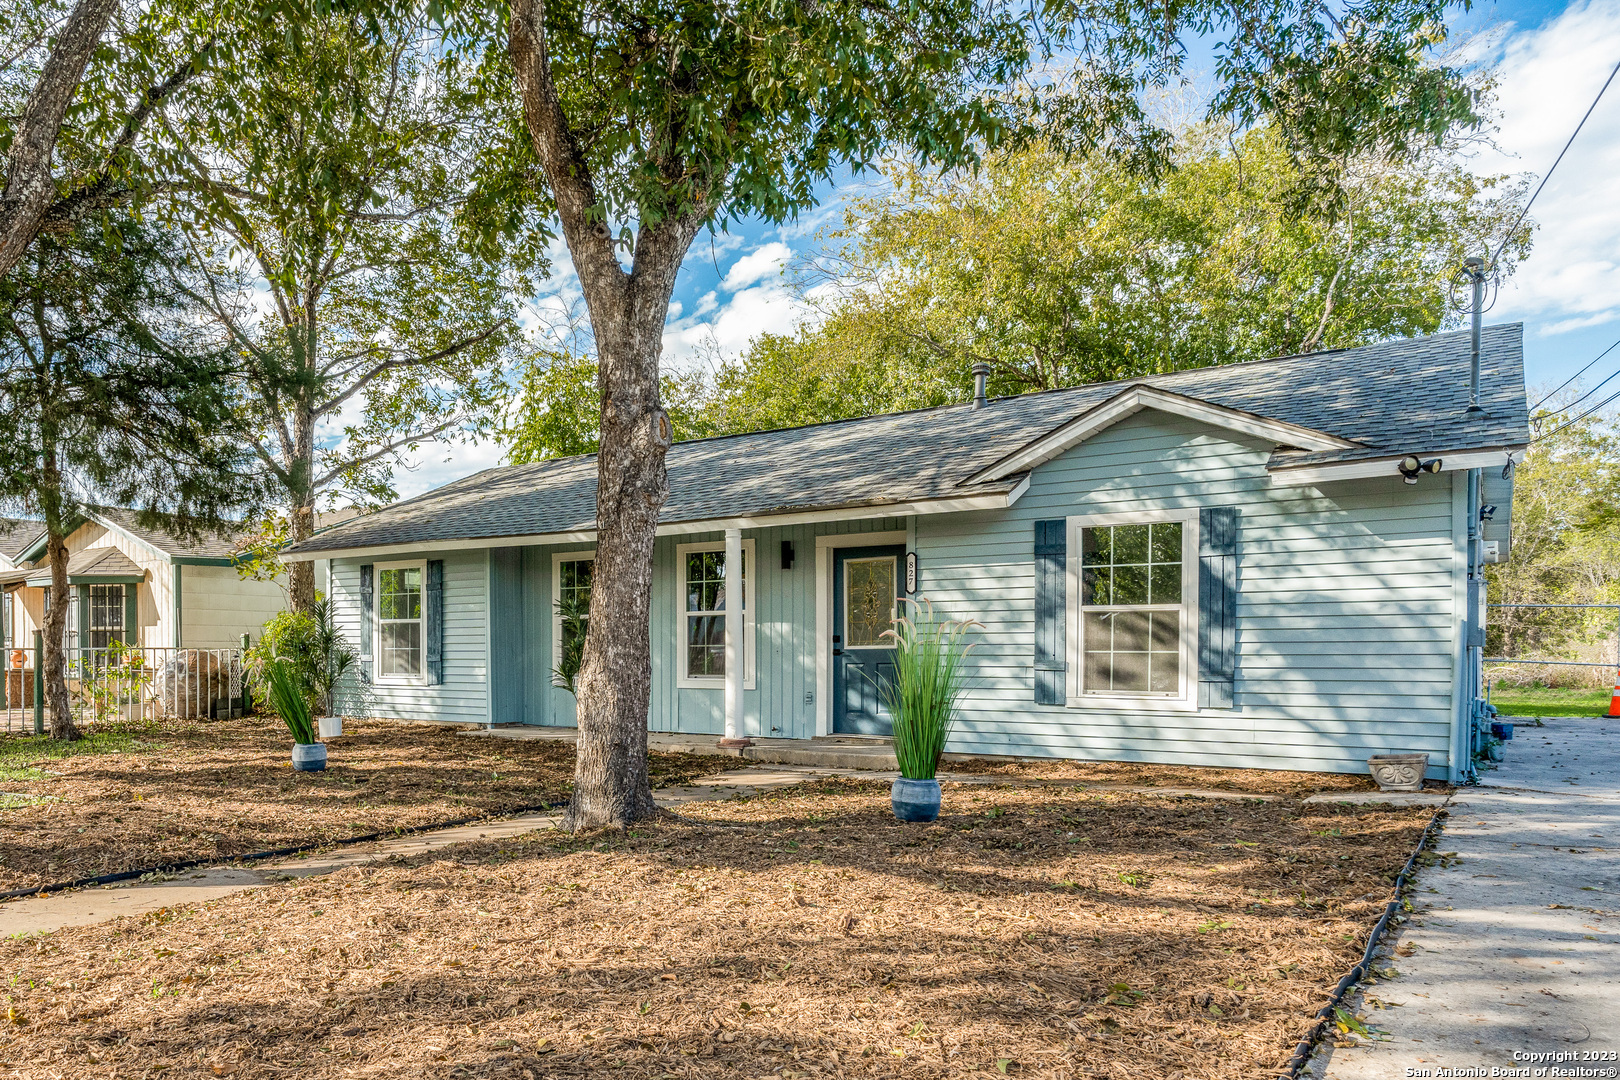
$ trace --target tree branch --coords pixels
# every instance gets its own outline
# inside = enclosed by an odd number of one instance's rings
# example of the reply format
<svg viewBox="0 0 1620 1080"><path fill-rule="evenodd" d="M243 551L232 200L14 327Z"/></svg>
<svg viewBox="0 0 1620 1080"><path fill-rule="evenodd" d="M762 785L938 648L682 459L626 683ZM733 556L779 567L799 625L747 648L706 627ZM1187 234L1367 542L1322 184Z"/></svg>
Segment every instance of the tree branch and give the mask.
<svg viewBox="0 0 1620 1080"><path fill-rule="evenodd" d="M0 196L0 277L9 274L33 240L57 192L51 170L53 152L66 112L78 89L86 67L117 5L119 0L80 0L55 44L28 99L22 119L8 152L5 187Z"/></svg>
<svg viewBox="0 0 1620 1080"><path fill-rule="evenodd" d="M375 365L341 393L314 407L313 414L317 416L327 415L339 408L342 404L365 388L369 383L389 371L401 368L425 366L450 357L489 338L507 324L507 320L501 320L478 334L462 340L435 352L417 357L390 359Z"/></svg>
<svg viewBox="0 0 1620 1080"><path fill-rule="evenodd" d="M514 0L509 28L509 50L521 96L524 119L555 203L578 274L585 279L623 290L628 281L613 249L610 231L587 164L561 105L551 70L545 26L545 0Z"/></svg>

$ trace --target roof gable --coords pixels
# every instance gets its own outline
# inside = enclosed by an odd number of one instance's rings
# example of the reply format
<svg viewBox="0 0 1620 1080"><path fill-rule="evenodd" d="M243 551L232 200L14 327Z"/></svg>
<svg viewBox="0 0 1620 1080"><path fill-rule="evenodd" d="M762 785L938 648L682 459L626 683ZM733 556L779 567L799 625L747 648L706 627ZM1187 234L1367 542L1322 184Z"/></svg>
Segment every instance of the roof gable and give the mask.
<svg viewBox="0 0 1620 1080"><path fill-rule="evenodd" d="M986 483L1022 473L1056 457L1124 419L1144 409L1154 409L1290 447L1321 451L1355 449L1361 444L1321 431L1143 384L1136 384L1089 408L1067 422L1020 447L964 481L968 484Z"/></svg>

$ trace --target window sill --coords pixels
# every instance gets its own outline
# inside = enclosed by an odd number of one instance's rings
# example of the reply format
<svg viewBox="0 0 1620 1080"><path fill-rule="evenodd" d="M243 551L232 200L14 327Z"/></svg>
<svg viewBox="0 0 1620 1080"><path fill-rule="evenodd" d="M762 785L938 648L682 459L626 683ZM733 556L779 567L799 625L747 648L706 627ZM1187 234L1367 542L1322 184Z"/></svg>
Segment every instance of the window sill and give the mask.
<svg viewBox="0 0 1620 1080"><path fill-rule="evenodd" d="M1196 700L1191 697L1165 697L1082 695L1068 697L1066 704L1069 709L1100 711L1129 711L1155 713L1197 712Z"/></svg>
<svg viewBox="0 0 1620 1080"><path fill-rule="evenodd" d="M725 685L724 679L719 677L707 678L682 677L677 680L677 689L724 690ZM756 689L756 681L752 678L745 678L743 686L745 691L752 691Z"/></svg>
<svg viewBox="0 0 1620 1080"><path fill-rule="evenodd" d="M375 676L372 681L372 685L384 687L425 687L430 685L425 677Z"/></svg>

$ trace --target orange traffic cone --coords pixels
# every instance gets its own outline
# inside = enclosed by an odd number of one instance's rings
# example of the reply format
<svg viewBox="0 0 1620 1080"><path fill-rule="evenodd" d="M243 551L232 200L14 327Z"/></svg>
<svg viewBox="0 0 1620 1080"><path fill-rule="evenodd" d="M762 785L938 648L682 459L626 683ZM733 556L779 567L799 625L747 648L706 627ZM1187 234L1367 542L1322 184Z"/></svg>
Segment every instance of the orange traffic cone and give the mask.
<svg viewBox="0 0 1620 1080"><path fill-rule="evenodd" d="M1606 716L1613 718L1620 717L1620 672L1617 672L1616 686L1614 688L1611 698L1611 702Z"/></svg>

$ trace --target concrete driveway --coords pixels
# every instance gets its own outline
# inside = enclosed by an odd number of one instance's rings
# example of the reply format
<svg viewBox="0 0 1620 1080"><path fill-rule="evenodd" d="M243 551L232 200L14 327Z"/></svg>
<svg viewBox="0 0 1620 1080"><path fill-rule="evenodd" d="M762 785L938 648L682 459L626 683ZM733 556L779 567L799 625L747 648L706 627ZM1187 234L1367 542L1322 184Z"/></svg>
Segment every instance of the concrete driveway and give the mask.
<svg viewBox="0 0 1620 1080"><path fill-rule="evenodd" d="M1367 987L1354 1009L1376 1036L1349 1048L1323 1043L1309 1072L1322 1080L1386 1080L1390 1078L1462 1076L1620 1076L1620 720L1551 719L1542 727L1519 725L1502 764L1477 787L1459 790L1438 851L1456 855L1422 871L1412 898L1415 911L1399 939L1386 944L1386 963L1400 974Z"/></svg>

